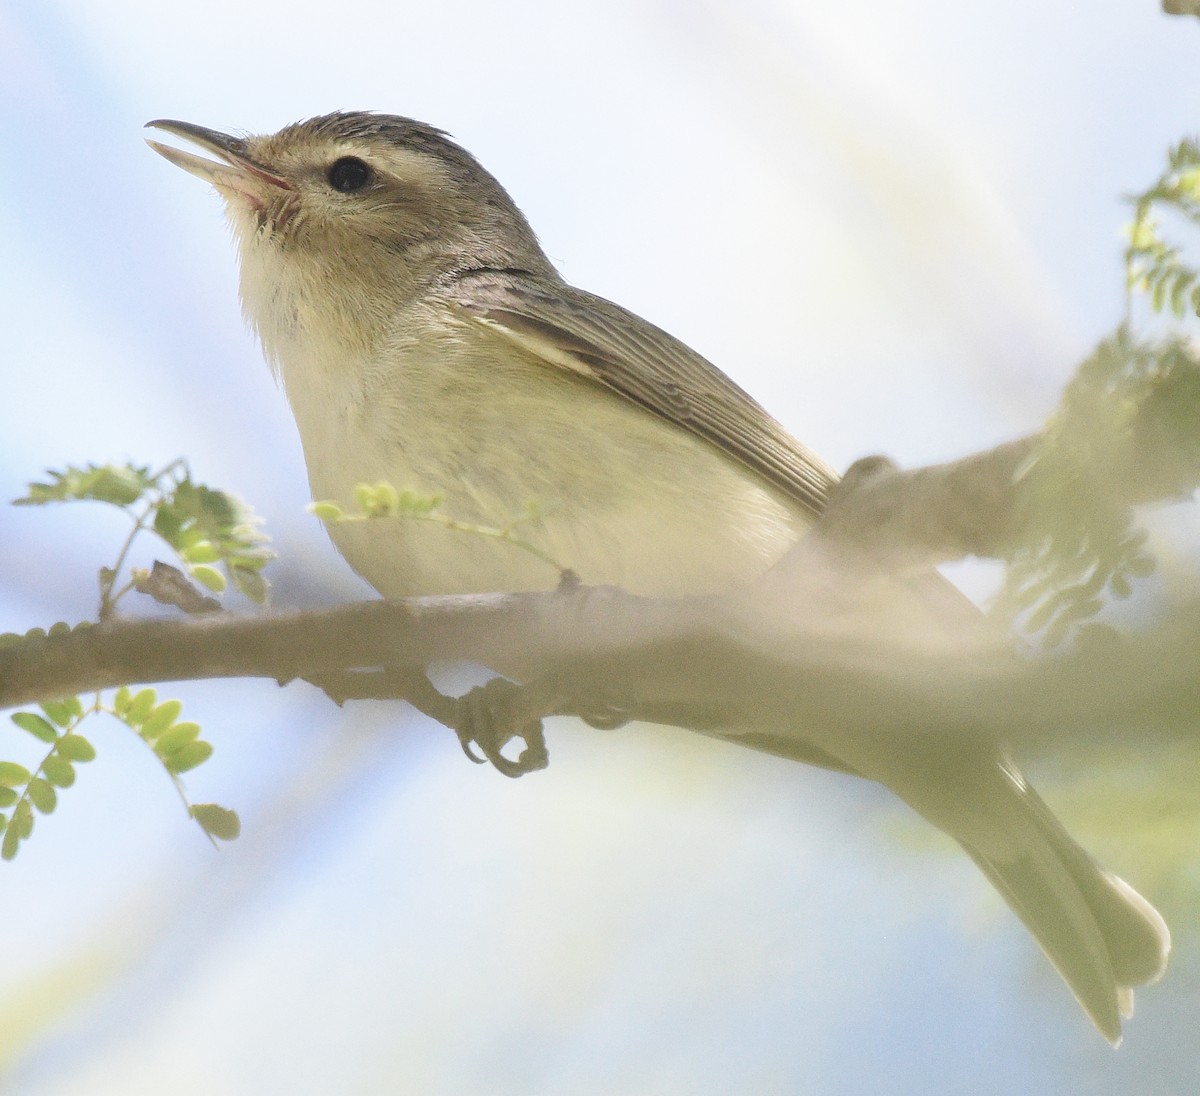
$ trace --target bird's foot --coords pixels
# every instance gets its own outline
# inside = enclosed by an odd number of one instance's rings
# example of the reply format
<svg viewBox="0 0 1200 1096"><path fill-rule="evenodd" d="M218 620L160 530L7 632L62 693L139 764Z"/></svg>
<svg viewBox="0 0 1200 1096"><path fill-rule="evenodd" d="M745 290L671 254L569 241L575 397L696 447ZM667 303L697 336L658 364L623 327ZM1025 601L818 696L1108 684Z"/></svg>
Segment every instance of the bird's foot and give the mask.
<svg viewBox="0 0 1200 1096"><path fill-rule="evenodd" d="M451 724L467 757L479 765L489 761L503 775L514 778L548 767L548 756L542 723L542 706L531 702L533 690L502 678L497 678L471 690L458 700ZM502 750L512 739L520 739L526 744L514 761L504 755ZM476 753L477 746L483 757Z"/></svg>

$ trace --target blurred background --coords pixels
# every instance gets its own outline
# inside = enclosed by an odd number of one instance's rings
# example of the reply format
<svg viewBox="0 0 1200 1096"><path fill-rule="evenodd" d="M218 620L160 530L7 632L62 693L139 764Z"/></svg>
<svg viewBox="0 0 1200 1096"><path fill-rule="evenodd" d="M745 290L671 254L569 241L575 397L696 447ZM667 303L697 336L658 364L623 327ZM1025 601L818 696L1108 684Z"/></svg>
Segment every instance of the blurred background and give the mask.
<svg viewBox="0 0 1200 1096"><path fill-rule="evenodd" d="M1040 427L1074 366L1121 315L1123 195L1150 184L1169 144L1195 129L1200 24L1162 15L1152 0L820 3L816 0L373 3L310 7L285 0L16 0L0 9L0 296L0 499L66 462L189 459L197 478L244 495L264 514L281 559L268 570L276 606L321 605L367 595L309 515L302 457L288 410L239 315L234 255L217 196L143 147L142 123L158 116L259 133L333 108L378 108L445 127L508 187L568 279L651 318L720 365L835 466L881 451L909 466L954 457ZM308 686L234 681L164 688L217 746L213 760L186 779L193 798L238 808L245 835L214 853L148 752L118 724L89 730L101 754L0 877L0 1092L36 1096L172 1093L680 1094L773 1093L1176 1094L1200 1089L1194 783L1177 775L1169 794L1145 764L1033 766L1049 799L1084 841L1164 909L1178 942L1166 981L1143 992L1119 1053L1093 1031L1031 940L967 860L874 787L663 729L550 727L551 768L516 783L465 762L451 734L393 705L335 708ZM96 569L113 558L127 525L111 508L0 508L0 632L95 616ZM1197 525L1186 513L1158 535L1166 584L1186 581ZM959 568L954 574L982 597L995 574ZM38 751L13 730L0 756Z"/></svg>

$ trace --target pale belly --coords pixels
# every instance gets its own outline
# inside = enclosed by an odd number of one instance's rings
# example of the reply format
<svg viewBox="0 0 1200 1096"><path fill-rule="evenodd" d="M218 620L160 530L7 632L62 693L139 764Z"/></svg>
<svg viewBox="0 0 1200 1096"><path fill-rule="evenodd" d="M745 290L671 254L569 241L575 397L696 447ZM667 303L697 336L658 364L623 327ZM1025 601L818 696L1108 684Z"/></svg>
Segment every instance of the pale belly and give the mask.
<svg viewBox="0 0 1200 1096"><path fill-rule="evenodd" d="M454 355L439 360L437 371L369 367L297 386L283 369L306 455L313 496L352 506L354 484L386 480L398 489L443 496L438 512L448 518L499 530L517 520L512 534L555 561L547 562L517 543L403 517L333 525L330 536L351 566L385 596L548 589L556 586L565 567L587 584L617 584L638 594L665 596L717 592L758 577L797 539L806 524L802 512L749 472L700 439L590 382L517 360L501 371L492 363L454 361ZM532 504L541 515L536 521L521 520Z"/></svg>

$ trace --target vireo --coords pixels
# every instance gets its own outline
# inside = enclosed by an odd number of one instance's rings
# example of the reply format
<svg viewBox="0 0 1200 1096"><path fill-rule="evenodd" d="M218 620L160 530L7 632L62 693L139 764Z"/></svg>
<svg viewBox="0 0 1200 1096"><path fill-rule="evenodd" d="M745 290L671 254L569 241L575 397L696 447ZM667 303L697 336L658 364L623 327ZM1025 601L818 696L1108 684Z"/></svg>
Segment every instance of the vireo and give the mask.
<svg viewBox="0 0 1200 1096"><path fill-rule="evenodd" d="M313 495L352 507L354 485L379 481L445 498L447 511L462 521L503 526L535 499L543 516L523 535L588 583L613 584L653 597L718 592L762 576L798 539L819 511L835 475L716 367L662 330L608 301L566 284L546 258L525 218L496 179L442 131L407 118L351 111L313 118L269 135L238 138L182 121L158 120L149 125L193 142L214 159L150 141L166 159L212 184L223 198L240 253L242 305L287 393L301 436ZM997 745L968 742L961 749L884 735L832 741L817 728L791 728L832 766L884 783L961 844L1032 932L1102 1033L1115 1043L1133 1002L1130 987L1157 979L1166 964L1170 934L1158 913L1124 882L1104 871L1073 841ZM385 596L546 589L559 577L544 561L505 542L414 521L336 523L330 533L347 561Z"/></svg>

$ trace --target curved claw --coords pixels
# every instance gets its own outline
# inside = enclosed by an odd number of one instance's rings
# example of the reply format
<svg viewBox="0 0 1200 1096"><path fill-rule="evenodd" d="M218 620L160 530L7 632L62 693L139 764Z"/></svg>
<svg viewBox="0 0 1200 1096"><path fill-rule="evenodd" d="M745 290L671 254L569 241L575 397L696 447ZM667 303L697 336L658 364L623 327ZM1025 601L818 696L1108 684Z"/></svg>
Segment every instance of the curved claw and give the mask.
<svg viewBox="0 0 1200 1096"><path fill-rule="evenodd" d="M496 679L472 690L460 700L454 728L465 754L475 763L482 763L486 759L503 775L514 778L548 767L548 755L541 721L520 710L521 687L503 679ZM525 747L514 761L500 751L515 737L525 742ZM473 747L477 747L484 757L479 756Z"/></svg>
<svg viewBox="0 0 1200 1096"><path fill-rule="evenodd" d="M469 760L476 764L483 764L487 763L487 758L479 756L474 752L473 745L474 740L466 730L454 728L460 743L461 748Z"/></svg>
<svg viewBox="0 0 1200 1096"><path fill-rule="evenodd" d="M489 753L489 759L497 770L507 777L516 778L531 772L546 768L548 764L548 755L540 721L512 736L520 738L527 744L515 760L510 760L497 749Z"/></svg>

